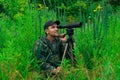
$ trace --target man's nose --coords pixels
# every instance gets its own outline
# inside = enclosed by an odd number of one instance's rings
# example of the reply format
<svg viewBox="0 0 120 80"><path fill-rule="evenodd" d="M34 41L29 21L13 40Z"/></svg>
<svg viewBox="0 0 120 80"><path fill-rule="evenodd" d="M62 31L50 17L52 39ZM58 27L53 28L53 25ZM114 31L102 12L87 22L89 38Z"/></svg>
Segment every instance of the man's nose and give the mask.
<svg viewBox="0 0 120 80"><path fill-rule="evenodd" d="M58 27L55 27L56 30L58 30Z"/></svg>

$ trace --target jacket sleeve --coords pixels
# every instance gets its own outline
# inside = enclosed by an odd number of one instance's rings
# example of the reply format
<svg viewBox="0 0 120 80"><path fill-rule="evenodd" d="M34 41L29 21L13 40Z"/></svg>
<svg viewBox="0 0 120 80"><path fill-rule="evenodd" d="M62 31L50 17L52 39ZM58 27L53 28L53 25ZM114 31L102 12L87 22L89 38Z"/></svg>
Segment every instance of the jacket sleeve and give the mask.
<svg viewBox="0 0 120 80"><path fill-rule="evenodd" d="M47 57L50 55L45 53L45 49L43 49L44 47L42 46L44 46L42 42L39 40L37 41L36 42L34 46L34 54L38 61L41 67L41 69L47 71L52 72L55 68L55 67L51 65L52 64L46 62L47 58Z"/></svg>

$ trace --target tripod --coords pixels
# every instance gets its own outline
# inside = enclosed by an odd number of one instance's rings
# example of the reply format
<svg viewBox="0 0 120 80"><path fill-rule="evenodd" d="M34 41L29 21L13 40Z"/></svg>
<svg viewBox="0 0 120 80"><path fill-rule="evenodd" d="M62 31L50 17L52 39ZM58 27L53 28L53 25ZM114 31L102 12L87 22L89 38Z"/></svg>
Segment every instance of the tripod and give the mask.
<svg viewBox="0 0 120 80"><path fill-rule="evenodd" d="M67 40L67 45L66 43L65 49L63 55L62 60L61 64L62 63L65 56L66 51L68 50L69 54L68 54L70 58L72 61L72 66L75 66L76 62L75 58L74 60L75 55L73 54L74 52L74 42L75 42L73 38L74 30L72 28L68 28L66 29L67 33L67 34L69 37Z"/></svg>

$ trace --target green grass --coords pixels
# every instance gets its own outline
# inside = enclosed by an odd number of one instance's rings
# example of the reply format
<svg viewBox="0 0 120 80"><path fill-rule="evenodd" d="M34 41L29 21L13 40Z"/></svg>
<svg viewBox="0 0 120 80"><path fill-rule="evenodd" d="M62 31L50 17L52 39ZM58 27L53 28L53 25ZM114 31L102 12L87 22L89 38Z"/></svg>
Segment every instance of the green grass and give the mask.
<svg viewBox="0 0 120 80"><path fill-rule="evenodd" d="M31 56L33 53L33 46L35 41L43 34L44 34L43 27L44 23L48 20L52 19L56 20L57 19L61 20L62 24L65 24L79 20L83 21L84 22L82 28L78 29L74 29L74 37L76 45L75 48L75 52L77 63L77 67L73 68L72 69L71 65L68 60L64 60L62 67L62 71L57 76L46 78L43 79L48 80L52 80L56 79L61 80L67 79L68 80L111 80L118 80L120 79L119 74L120 76L120 65L119 67L120 61L119 59L120 55L120 35L119 37L120 30L119 25L120 27L120 18L119 11L116 13L112 13L114 12L109 13L109 8L103 4L102 5L103 9L102 11L98 11L94 14L93 10L96 6L91 7L89 11L91 15L90 16L91 18L86 23L84 19L85 16L78 15L80 16L76 18L71 16L67 17L64 12L62 12L58 11L60 16L56 15L56 11L45 8L41 10L37 10L37 8L32 8L31 6L27 7L24 14L22 12L22 15L18 13L14 14L17 15L12 19L4 14L0 14L0 80L35 80L42 79L43 75L39 73L41 71L32 70L30 71L29 69L31 65ZM61 32L65 32L65 30L61 30ZM80 19L82 18L83 20Z"/></svg>

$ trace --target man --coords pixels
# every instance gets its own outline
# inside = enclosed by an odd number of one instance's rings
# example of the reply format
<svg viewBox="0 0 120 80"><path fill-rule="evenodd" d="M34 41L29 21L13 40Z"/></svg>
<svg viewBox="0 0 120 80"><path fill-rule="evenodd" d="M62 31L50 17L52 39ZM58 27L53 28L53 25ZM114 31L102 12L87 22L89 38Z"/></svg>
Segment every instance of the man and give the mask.
<svg viewBox="0 0 120 80"><path fill-rule="evenodd" d="M37 40L34 47L34 54L37 59L37 60L41 61L38 63L41 65L41 69L46 72L52 73L53 74L57 74L61 69L60 65L62 60L63 55L65 48L65 46L63 45L66 41L67 43L67 39L65 35L66 34L59 34L58 31L58 26L60 23L61 22L57 21L50 20L46 22L44 26L44 28L46 36L44 36ZM66 55L64 55L68 58L70 58L70 56L67 52ZM70 49L69 45L67 51L68 52L70 52L69 47Z"/></svg>

